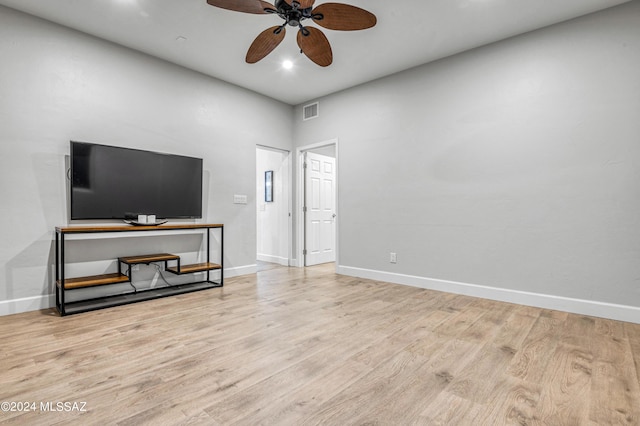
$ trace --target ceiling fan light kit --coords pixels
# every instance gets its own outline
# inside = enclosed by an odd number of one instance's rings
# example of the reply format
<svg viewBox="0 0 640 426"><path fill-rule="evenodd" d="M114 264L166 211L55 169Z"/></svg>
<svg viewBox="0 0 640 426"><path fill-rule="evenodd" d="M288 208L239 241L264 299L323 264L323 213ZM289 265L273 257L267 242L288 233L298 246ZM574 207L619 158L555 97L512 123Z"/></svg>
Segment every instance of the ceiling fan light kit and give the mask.
<svg viewBox="0 0 640 426"><path fill-rule="evenodd" d="M246 63L256 63L273 51L282 41L286 33L286 26L298 27L297 41L300 51L316 64L323 67L329 66L333 61L333 55L329 41L321 30L315 27L306 26L302 23L309 20L327 29L345 31L352 31L370 28L376 25L377 21L376 16L365 10L355 6L339 3L324 3L314 8L315 0L275 0L273 5L265 1L259 0L206 0L209 5L229 10L254 14L274 14L285 20L283 24L266 29L258 35L249 48L246 57Z"/></svg>

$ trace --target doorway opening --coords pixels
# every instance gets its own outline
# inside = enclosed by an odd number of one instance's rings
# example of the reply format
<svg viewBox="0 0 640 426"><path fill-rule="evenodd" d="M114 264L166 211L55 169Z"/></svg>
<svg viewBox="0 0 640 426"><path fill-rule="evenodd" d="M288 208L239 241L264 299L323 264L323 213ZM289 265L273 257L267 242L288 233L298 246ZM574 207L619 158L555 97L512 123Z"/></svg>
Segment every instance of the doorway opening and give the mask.
<svg viewBox="0 0 640 426"><path fill-rule="evenodd" d="M256 150L256 260L259 266L269 268L265 263L289 266L291 257L291 231L292 227L291 216L291 178L290 151L257 145Z"/></svg>
<svg viewBox="0 0 640 426"><path fill-rule="evenodd" d="M297 148L296 157L298 161L297 198L297 220L296 257L298 266L309 266L334 262L338 259L337 242L338 229L337 224L338 212L337 199L337 180L338 140L332 140Z"/></svg>

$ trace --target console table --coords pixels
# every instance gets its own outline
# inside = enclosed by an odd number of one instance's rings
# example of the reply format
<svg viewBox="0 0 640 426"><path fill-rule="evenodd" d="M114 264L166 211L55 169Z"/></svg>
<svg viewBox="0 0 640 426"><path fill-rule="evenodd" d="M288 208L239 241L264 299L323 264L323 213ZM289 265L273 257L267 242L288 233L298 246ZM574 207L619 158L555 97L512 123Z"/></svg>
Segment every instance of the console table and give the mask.
<svg viewBox="0 0 640 426"><path fill-rule="evenodd" d="M158 226L86 226L56 227L55 232L56 307L61 316L153 299L223 286L223 224L166 224ZM106 274L69 278L65 275L65 236L83 234L110 233L140 233L141 236L150 231L175 231L178 230L203 230L206 234L206 262L182 265L180 256L168 253L143 254L136 256L118 257L117 262L117 272ZM196 273L204 273L207 278L201 281L173 285L166 287L137 290L133 284L133 265L152 263L164 263L164 270L177 275ZM70 302L65 301L65 293L75 289L122 283L130 282L135 291ZM218 230L220 251L219 263L212 262L210 258L210 242L212 230ZM217 282L210 279L210 271L220 270L220 277Z"/></svg>

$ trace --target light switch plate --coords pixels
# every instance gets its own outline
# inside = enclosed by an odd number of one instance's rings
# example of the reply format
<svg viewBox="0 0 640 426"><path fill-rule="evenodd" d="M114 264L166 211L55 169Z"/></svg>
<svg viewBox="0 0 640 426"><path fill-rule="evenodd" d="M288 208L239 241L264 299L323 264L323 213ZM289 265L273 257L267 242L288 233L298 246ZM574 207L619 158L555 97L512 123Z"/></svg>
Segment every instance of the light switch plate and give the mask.
<svg viewBox="0 0 640 426"><path fill-rule="evenodd" d="M247 204L247 195L241 195L235 194L234 197L234 204Z"/></svg>

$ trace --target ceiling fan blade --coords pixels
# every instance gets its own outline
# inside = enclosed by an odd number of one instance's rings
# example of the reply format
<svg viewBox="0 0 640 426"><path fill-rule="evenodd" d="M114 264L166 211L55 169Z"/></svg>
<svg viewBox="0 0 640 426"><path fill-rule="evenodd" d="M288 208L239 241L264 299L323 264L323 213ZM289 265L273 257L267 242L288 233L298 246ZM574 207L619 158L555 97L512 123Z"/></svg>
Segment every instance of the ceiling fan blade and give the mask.
<svg viewBox="0 0 640 426"><path fill-rule="evenodd" d="M279 26L275 26L267 29L258 35L251 45L246 56L246 62L252 64L258 62L270 53L281 43L284 38L286 31L285 27Z"/></svg>
<svg viewBox="0 0 640 426"><path fill-rule="evenodd" d="M274 9L273 5L265 1L259 0L207 0L207 4L217 7L229 10L247 13L258 14L267 14L264 10L265 8Z"/></svg>
<svg viewBox="0 0 640 426"><path fill-rule="evenodd" d="M312 10L313 19L317 24L327 29L347 31L367 29L376 25L377 19L375 15L363 9L350 5L338 3L324 3ZM322 15L322 19L316 19L317 15Z"/></svg>
<svg viewBox="0 0 640 426"><path fill-rule="evenodd" d="M306 9L312 7L315 2L315 0L296 0L300 4L299 9ZM295 0L286 0L284 1L291 6L293 5L293 1Z"/></svg>
<svg viewBox="0 0 640 426"><path fill-rule="evenodd" d="M324 67L329 66L332 62L333 59L331 47L324 33L315 27L307 27L298 31L297 40L298 45L303 53L310 59L318 65ZM308 34L304 36L303 31Z"/></svg>

